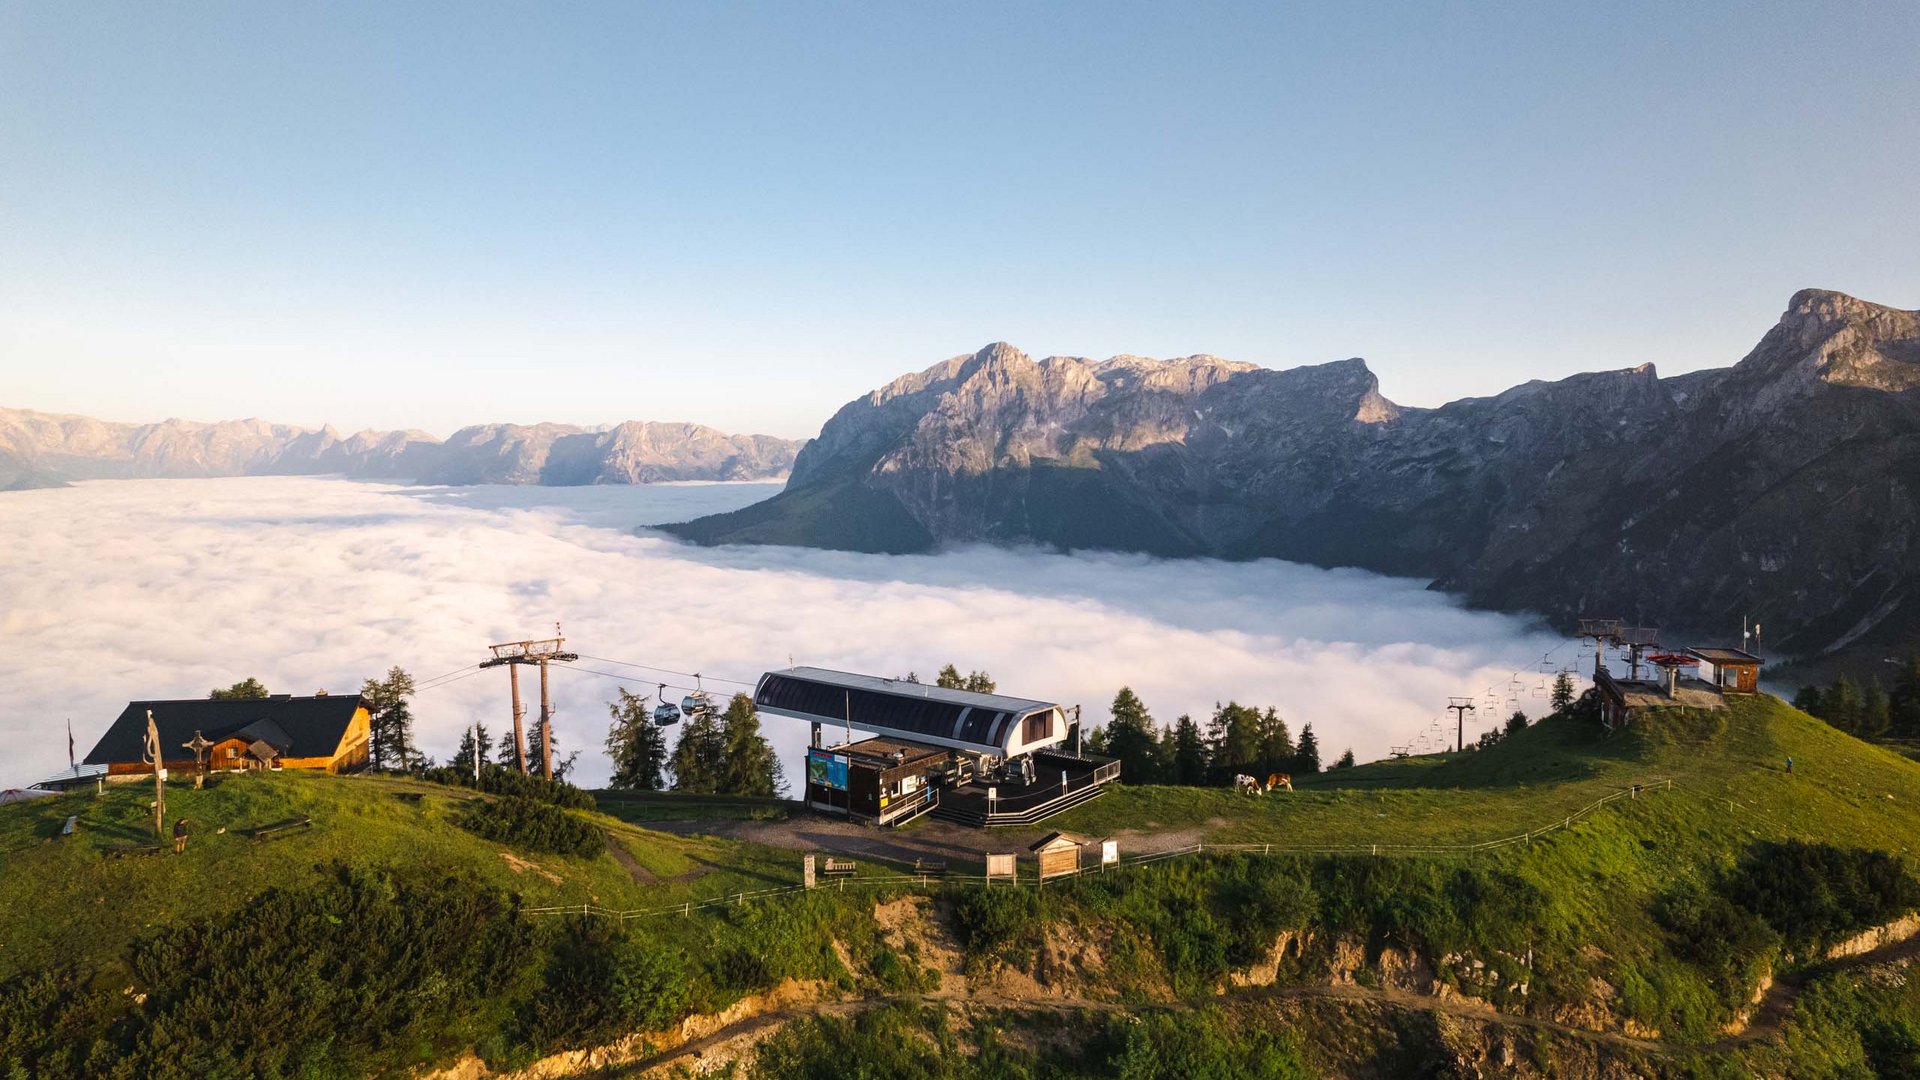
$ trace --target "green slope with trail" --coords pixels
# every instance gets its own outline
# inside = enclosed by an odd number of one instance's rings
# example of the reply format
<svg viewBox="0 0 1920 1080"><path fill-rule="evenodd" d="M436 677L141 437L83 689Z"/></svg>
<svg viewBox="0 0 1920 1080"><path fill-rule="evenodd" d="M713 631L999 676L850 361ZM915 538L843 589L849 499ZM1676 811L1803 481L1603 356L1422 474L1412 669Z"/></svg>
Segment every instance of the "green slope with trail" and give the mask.
<svg viewBox="0 0 1920 1080"><path fill-rule="evenodd" d="M657 909L798 883L797 851L645 823L759 824L785 811L775 802L608 795L599 811L506 805L473 791L396 777L232 776L206 792L170 783L168 816L193 822L187 854L121 852L153 841L148 784L0 808L0 1076L405 1076L476 1053L497 1071L646 1031L664 1033L609 1060L672 1060L680 1020L734 1008L742 1038L696 1023L708 1051L775 1075L832 1075L831 1062L870 1051L902 1076L1067 1077L1212 1071L1218 1076L1601 1075L1618 1066L1671 1076L1869 1076L1920 1053L1920 985L1896 940L1863 961L1827 962L1833 944L1910 912L1920 894L1910 861L1920 840L1920 766L1762 696L1723 713L1659 715L1615 735L1566 717L1550 718L1484 751L1342 769L1261 798L1214 790L1124 786L1052 823L1083 834L1270 845L1271 850L1192 854L1046 885L986 890L969 882L791 893L646 919L534 917L526 908ZM1470 852L1457 849L1553 826L1609 792L1670 779L1524 843ZM819 851L837 839L797 818L770 834ZM311 826L255 840L259 827L305 818ZM1364 852L1376 844L1425 850L1396 856L1297 850ZM486 840L470 820L485 807L496 813ZM271 1039L232 1039L234 1029L272 1031Z"/></svg>

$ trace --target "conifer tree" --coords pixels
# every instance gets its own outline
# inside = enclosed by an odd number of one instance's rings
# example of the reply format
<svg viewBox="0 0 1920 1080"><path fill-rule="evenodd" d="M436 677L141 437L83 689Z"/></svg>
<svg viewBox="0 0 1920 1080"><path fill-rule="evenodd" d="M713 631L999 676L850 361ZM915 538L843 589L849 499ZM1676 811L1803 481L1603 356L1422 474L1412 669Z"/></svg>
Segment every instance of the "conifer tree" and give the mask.
<svg viewBox="0 0 1920 1080"><path fill-rule="evenodd" d="M414 744L409 700L415 692L415 680L403 669L394 665L383 679L366 679L361 691L362 705L368 709L371 741L370 757L374 768L409 768L422 764L424 759Z"/></svg>
<svg viewBox="0 0 1920 1080"><path fill-rule="evenodd" d="M490 757L493 746L493 740L484 723L476 723L463 731L458 749L450 764L453 768L470 777L475 767L475 735L477 730L478 740L478 764L483 769L491 763Z"/></svg>
<svg viewBox="0 0 1920 1080"><path fill-rule="evenodd" d="M963 676L954 664L948 663L937 673L936 686L948 689L958 689L981 693L993 693L996 689L996 683L987 672L975 671Z"/></svg>
<svg viewBox="0 0 1920 1080"><path fill-rule="evenodd" d="M1210 768L1230 778L1233 774L1257 771L1262 745L1262 716L1257 709L1230 702L1217 706L1208 728Z"/></svg>
<svg viewBox="0 0 1920 1080"><path fill-rule="evenodd" d="M1130 783L1141 784L1157 783L1160 779L1158 744L1152 719L1145 706L1129 687L1121 687L1110 707L1110 719L1105 732L1105 754L1121 761L1121 777Z"/></svg>
<svg viewBox="0 0 1920 1080"><path fill-rule="evenodd" d="M647 697L632 694L623 687L617 687L617 699L609 703L610 725L605 744L606 752L614 765L609 787L617 789L657 791L664 786L663 772L668 756L664 736L651 721Z"/></svg>
<svg viewBox="0 0 1920 1080"><path fill-rule="evenodd" d="M1292 773L1306 775L1318 774L1321 770L1321 757L1316 736L1310 722L1303 726L1294 755Z"/></svg>
<svg viewBox="0 0 1920 1080"><path fill-rule="evenodd" d="M1889 729L1891 720L1889 695L1876 677L1868 685L1862 697L1857 716L1855 732L1858 737L1865 739L1879 738L1885 735Z"/></svg>
<svg viewBox="0 0 1920 1080"><path fill-rule="evenodd" d="M1851 733L1857 731L1861 716L1862 697L1856 685L1848 676L1842 674L1821 694L1822 718L1838 729Z"/></svg>
<svg viewBox="0 0 1920 1080"><path fill-rule="evenodd" d="M1529 724L1529 719L1524 711L1517 710L1507 719L1503 734L1512 735L1525 729Z"/></svg>
<svg viewBox="0 0 1920 1080"><path fill-rule="evenodd" d="M1891 733L1904 738L1920 738L1920 651L1909 655L1900 665L1890 694L1889 715Z"/></svg>
<svg viewBox="0 0 1920 1080"><path fill-rule="evenodd" d="M784 785L783 770L776 754L762 732L752 698L741 692L732 698L721 720L722 762L716 790L728 794L764 797L773 797L783 794Z"/></svg>
<svg viewBox="0 0 1920 1080"><path fill-rule="evenodd" d="M717 717L708 709L687 716L669 762L673 775L673 789L698 794L712 794L720 790L726 748L725 739Z"/></svg>
<svg viewBox="0 0 1920 1080"><path fill-rule="evenodd" d="M1259 779L1276 772L1292 771L1296 763L1296 750L1288 726L1275 708L1270 707L1260 714L1257 724L1258 746L1254 774Z"/></svg>
<svg viewBox="0 0 1920 1080"><path fill-rule="evenodd" d="M1575 699L1575 685L1572 675L1566 671L1561 671L1554 680L1550 696L1550 705L1555 713L1561 713L1571 707Z"/></svg>
<svg viewBox="0 0 1920 1080"><path fill-rule="evenodd" d="M1198 726L1190 715L1182 714L1174 724L1172 752L1169 760L1170 783L1191 786L1205 784L1207 776L1207 748Z"/></svg>
<svg viewBox="0 0 1920 1080"><path fill-rule="evenodd" d="M1354 767L1356 763L1354 753L1352 749L1348 748L1332 766L1333 769L1342 769Z"/></svg>

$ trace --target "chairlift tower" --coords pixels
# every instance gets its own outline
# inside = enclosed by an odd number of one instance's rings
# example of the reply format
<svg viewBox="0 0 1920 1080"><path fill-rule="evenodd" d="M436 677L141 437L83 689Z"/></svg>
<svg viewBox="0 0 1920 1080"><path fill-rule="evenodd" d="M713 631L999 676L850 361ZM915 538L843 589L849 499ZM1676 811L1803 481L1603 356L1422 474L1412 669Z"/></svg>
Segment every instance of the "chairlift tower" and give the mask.
<svg viewBox="0 0 1920 1080"><path fill-rule="evenodd" d="M540 673L540 733L542 741L541 775L552 780L551 723L552 714L549 675L549 662L570 662L578 659L578 653L565 651L565 640L556 622L556 637L548 639L536 639L496 644L489 646L492 656L479 664L481 668L504 666L509 667L515 756L517 767L524 774L529 772L522 729L523 709L520 702L517 670L520 665L537 665Z"/></svg>
<svg viewBox="0 0 1920 1080"><path fill-rule="evenodd" d="M1583 639L1591 639L1594 644L1595 654L1594 676L1598 676L1605 671L1604 648L1609 644L1619 645L1623 643L1624 622L1616 618L1580 618L1578 622L1577 635Z"/></svg>
<svg viewBox="0 0 1920 1080"><path fill-rule="evenodd" d="M1468 711L1477 711L1472 697L1456 697L1451 697L1448 709L1456 713L1457 737L1456 753L1464 750L1464 713Z"/></svg>

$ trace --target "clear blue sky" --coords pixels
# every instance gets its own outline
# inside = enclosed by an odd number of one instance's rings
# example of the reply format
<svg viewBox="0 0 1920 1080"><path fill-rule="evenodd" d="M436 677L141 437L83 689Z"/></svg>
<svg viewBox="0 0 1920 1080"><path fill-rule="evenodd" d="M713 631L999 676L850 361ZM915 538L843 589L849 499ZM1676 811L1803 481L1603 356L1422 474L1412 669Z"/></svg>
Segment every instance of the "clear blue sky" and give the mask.
<svg viewBox="0 0 1920 1080"><path fill-rule="evenodd" d="M233 417L446 431L474 420L692 419L731 429L809 435L837 405L898 374L1003 338L1035 354L1214 353L1278 367L1365 355L1392 399L1426 405L1539 377L1652 361L1669 373L1735 361L1770 324L1794 289L1815 284L1910 308L1920 300L1920 4L1883 3L1121 5L68 4L25 0L0 7L0 404L132 419Z"/></svg>

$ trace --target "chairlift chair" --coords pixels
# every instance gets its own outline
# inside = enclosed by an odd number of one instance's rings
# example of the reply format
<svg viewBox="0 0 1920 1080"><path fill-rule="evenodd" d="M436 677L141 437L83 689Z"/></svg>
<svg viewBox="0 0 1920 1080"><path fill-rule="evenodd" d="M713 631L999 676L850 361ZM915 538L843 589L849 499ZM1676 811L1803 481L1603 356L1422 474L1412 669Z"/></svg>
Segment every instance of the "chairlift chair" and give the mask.
<svg viewBox="0 0 1920 1080"><path fill-rule="evenodd" d="M656 726L668 726L678 723L682 715L679 707L665 699L665 691L666 687L663 682L658 688L659 694L658 699L659 703L653 711L653 721Z"/></svg>

